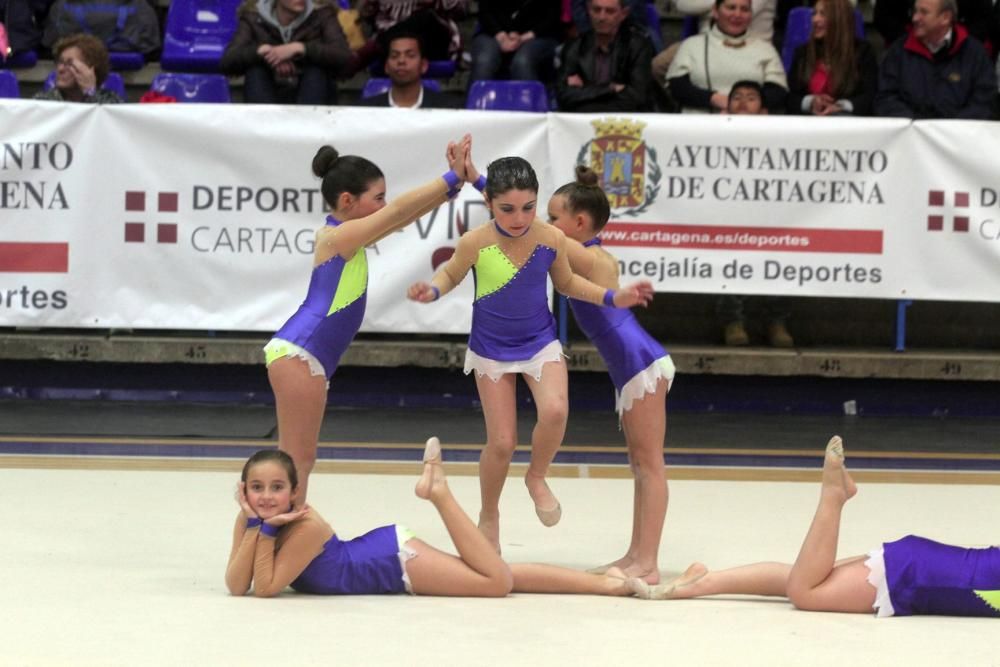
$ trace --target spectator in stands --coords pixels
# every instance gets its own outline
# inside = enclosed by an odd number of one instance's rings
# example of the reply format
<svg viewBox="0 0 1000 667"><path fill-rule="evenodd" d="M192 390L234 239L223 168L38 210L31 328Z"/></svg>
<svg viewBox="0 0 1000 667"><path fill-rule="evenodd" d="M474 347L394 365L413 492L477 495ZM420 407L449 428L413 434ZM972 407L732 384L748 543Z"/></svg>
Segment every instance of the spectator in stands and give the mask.
<svg viewBox="0 0 1000 667"><path fill-rule="evenodd" d="M0 61L7 57L28 51L37 50L41 44L42 36L42 29L49 11L52 0L0 0L0 24L6 31L11 53L7 54L0 54Z"/></svg>
<svg viewBox="0 0 1000 667"><path fill-rule="evenodd" d="M107 49L101 40L91 35L82 33L62 38L55 43L53 50L56 76L54 85L51 89L37 93L33 99L104 104L105 103L120 103L124 101L116 92L101 88L110 71L110 62Z"/></svg>
<svg viewBox="0 0 1000 667"><path fill-rule="evenodd" d="M996 54L1000 15L997 14L1000 10L994 7L993 0L957 0L954 23L963 24L970 34L986 45L995 58ZM881 34L887 47L908 33L911 28L914 5L913 0L878 0L875 4L873 12L873 24L877 32Z"/></svg>
<svg viewBox="0 0 1000 667"><path fill-rule="evenodd" d="M751 17L751 0L717 0L713 9L714 23L708 32L690 37L683 41L667 73L667 84L672 97L682 108L684 113L720 112L727 109L730 88L735 82L743 80L757 81L762 87L765 105L771 114L784 111L787 92L787 82L780 56L770 42L749 37L747 33Z"/></svg>
<svg viewBox="0 0 1000 667"><path fill-rule="evenodd" d="M581 35L591 30L592 26L588 9L588 0L566 0L570 6L570 14L572 22L572 29L576 31L576 36ZM645 8L645 5L651 0L624 0L624 4L629 12L629 21L642 22L642 12Z"/></svg>
<svg viewBox="0 0 1000 667"><path fill-rule="evenodd" d="M479 0L479 31L470 44L471 61L470 82L489 79L508 78L515 80L533 80L550 81L554 74L554 56L561 37L560 6L555 0L527 0L512 3L507 0Z"/></svg>
<svg viewBox="0 0 1000 667"><path fill-rule="evenodd" d="M430 89L424 86L421 78L428 68L428 60L423 56L420 39L414 34L401 31L395 33L389 42L388 55L385 65L385 71L391 83L390 90L379 95L361 99L358 104L362 106L409 108L454 108L459 106L446 95Z"/></svg>
<svg viewBox="0 0 1000 667"><path fill-rule="evenodd" d="M772 41L774 32L775 8L777 0L751 0L751 18L747 33L749 37L766 41ZM710 29L713 15L714 0L675 0L674 5L678 12L693 17L697 17L700 23L698 33L704 33ZM654 57L652 64L653 77L657 85L663 85L671 63L680 45L680 41L669 46Z"/></svg>
<svg viewBox="0 0 1000 667"><path fill-rule="evenodd" d="M221 59L220 68L226 75L244 75L244 101L251 103L275 103L320 105L334 102L336 97L336 78L345 73L351 58L335 7L312 0L247 0L239 7L239 20L236 31Z"/></svg>
<svg viewBox="0 0 1000 667"><path fill-rule="evenodd" d="M161 28L155 11L148 0L55 0L49 11L42 42L45 47L52 48L57 39L80 32L91 34L101 40L110 52L138 52L149 58L154 56L161 46Z"/></svg>
<svg viewBox="0 0 1000 667"><path fill-rule="evenodd" d="M787 302L783 298L770 296L750 297L732 294L727 294L719 297L716 303L716 311L724 326L724 343L729 346L745 346L750 344L750 337L747 331L745 314L748 305L755 310L760 310L767 324L765 330L768 342L774 347L789 348L794 347L794 340L788 331L785 322L789 315L785 307ZM728 98L727 113L737 115L767 115L767 109L763 103L763 88L758 82L745 80L737 82L731 87Z"/></svg>
<svg viewBox="0 0 1000 667"><path fill-rule="evenodd" d="M882 64L874 109L877 115L921 119L942 118L991 119L997 89L996 74L984 47L977 39L969 35L965 27L954 22L957 12L955 0L916 0L913 18L913 31L908 35L899 39L888 49Z"/></svg>
<svg viewBox="0 0 1000 667"><path fill-rule="evenodd" d="M359 11L360 19L367 24L374 38L355 53L352 71L358 71L374 61L385 57L388 52L389 31L394 28L416 34L420 37L426 58L430 61L436 61L456 59L461 50L461 37L456 21L465 15L467 0L360 0Z"/></svg>
<svg viewBox="0 0 1000 667"><path fill-rule="evenodd" d="M846 114L862 116L872 115L872 106L878 83L878 67L872 50L867 42L856 38L854 10L848 0L818 0L815 5L812 20L812 32L808 42L796 50L789 76L788 112L823 116Z"/></svg>
<svg viewBox="0 0 1000 667"><path fill-rule="evenodd" d="M650 65L653 49L649 38L643 29L626 20L629 12L623 0L588 0L588 7L593 29L569 42L562 52L562 64L557 77L557 96L560 110L579 112L624 111L645 111L650 109Z"/></svg>

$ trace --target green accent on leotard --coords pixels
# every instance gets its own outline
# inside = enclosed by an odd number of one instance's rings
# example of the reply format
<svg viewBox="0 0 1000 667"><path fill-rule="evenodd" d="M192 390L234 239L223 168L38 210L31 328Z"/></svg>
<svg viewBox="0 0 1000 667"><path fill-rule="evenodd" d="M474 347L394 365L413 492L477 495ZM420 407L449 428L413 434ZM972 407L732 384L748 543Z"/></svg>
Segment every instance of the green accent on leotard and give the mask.
<svg viewBox="0 0 1000 667"><path fill-rule="evenodd" d="M332 314L348 306L366 294L368 270L366 254L363 248L356 252L353 258L346 262L342 271L334 298L327 315Z"/></svg>
<svg viewBox="0 0 1000 667"><path fill-rule="evenodd" d="M989 606L998 612L1000 612L1000 590L974 590L974 593L980 598Z"/></svg>
<svg viewBox="0 0 1000 667"><path fill-rule="evenodd" d="M518 269L496 244L480 249L475 267L476 287L476 300L493 293L505 286L517 275Z"/></svg>

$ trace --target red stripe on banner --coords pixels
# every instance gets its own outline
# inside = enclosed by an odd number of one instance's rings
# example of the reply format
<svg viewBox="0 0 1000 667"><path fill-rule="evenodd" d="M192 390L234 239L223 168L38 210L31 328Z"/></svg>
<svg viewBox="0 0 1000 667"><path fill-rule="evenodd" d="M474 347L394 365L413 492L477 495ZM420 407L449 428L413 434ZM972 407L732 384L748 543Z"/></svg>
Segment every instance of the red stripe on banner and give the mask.
<svg viewBox="0 0 1000 667"><path fill-rule="evenodd" d="M61 243L0 242L0 272L13 273L68 273L68 265L69 243Z"/></svg>
<svg viewBox="0 0 1000 667"><path fill-rule="evenodd" d="M740 227L709 225L689 225L658 223L608 223L600 235L603 244L611 246L662 248L687 248L754 251L828 253L883 254L883 230L789 228L783 227Z"/></svg>

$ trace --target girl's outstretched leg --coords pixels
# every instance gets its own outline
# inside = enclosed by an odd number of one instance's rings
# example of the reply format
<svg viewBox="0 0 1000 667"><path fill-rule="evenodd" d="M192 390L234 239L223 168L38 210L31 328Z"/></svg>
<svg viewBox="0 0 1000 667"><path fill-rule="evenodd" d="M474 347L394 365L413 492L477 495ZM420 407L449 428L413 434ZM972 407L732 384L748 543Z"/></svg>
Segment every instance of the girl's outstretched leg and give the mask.
<svg viewBox="0 0 1000 667"><path fill-rule="evenodd" d="M525 484L535 506L537 516L544 525L552 526L558 523L561 517L561 505L548 486L545 479L551 464L564 438L568 416L568 378L565 364L559 361L545 363L539 381L528 375L524 377L532 393L537 412L537 421L532 434L531 460L525 478Z"/></svg>
<svg viewBox="0 0 1000 667"><path fill-rule="evenodd" d="M300 507L306 503L309 476L316 460L318 440L327 402L326 378L321 375L313 375L307 362L297 357L282 357L273 361L268 367L268 378L275 396L279 443L279 449L288 453L295 463L299 481L299 491L295 503Z"/></svg>
<svg viewBox="0 0 1000 667"><path fill-rule="evenodd" d="M605 574L599 575L547 564L526 563L509 565L513 576L513 591L530 593L582 594L617 596L629 596L633 593L622 571L617 568L609 568Z"/></svg>
<svg viewBox="0 0 1000 667"><path fill-rule="evenodd" d="M406 543L417 551L418 557L407 562L407 572L410 578L414 593L424 595L502 597L510 592L512 584L511 570L497 553L494 547L459 505L449 489L441 461L440 443L436 437L428 440L425 448L423 473L415 488L416 495L431 502L438 511L458 552L458 557L443 552L417 539L411 539Z"/></svg>
<svg viewBox="0 0 1000 667"><path fill-rule="evenodd" d="M784 563L763 562L719 571L709 571L702 563L692 563L681 576L653 587L640 578L630 578L630 584L636 594L643 599L682 599L723 594L733 594L775 596L785 596L788 576L792 566Z"/></svg>

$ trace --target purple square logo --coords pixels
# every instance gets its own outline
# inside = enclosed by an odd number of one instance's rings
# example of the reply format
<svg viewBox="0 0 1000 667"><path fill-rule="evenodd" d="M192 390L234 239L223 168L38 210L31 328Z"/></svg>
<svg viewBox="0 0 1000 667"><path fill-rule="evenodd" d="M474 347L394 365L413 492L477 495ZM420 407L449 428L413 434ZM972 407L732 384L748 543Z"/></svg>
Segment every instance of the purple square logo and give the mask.
<svg viewBox="0 0 1000 667"><path fill-rule="evenodd" d="M145 239L145 227L143 223L139 222L127 222L125 225L125 242L132 243L142 243Z"/></svg>
<svg viewBox="0 0 1000 667"><path fill-rule="evenodd" d="M160 192L158 195L158 212L177 212L178 208L178 192Z"/></svg>
<svg viewBox="0 0 1000 667"><path fill-rule="evenodd" d="M164 243L175 244L177 241L177 225L170 223L159 223L157 226L157 243Z"/></svg>
<svg viewBox="0 0 1000 667"><path fill-rule="evenodd" d="M145 211L145 192L139 191L126 191L125 196L125 211Z"/></svg>

